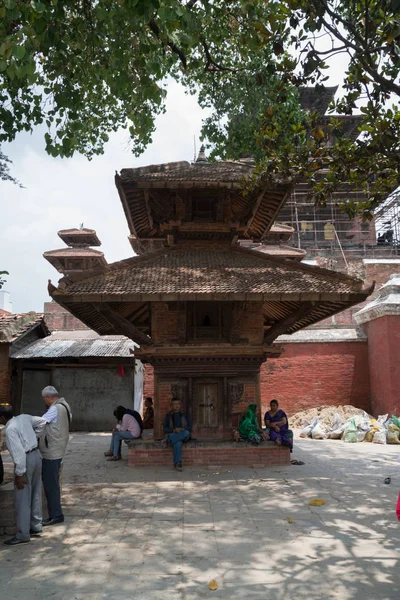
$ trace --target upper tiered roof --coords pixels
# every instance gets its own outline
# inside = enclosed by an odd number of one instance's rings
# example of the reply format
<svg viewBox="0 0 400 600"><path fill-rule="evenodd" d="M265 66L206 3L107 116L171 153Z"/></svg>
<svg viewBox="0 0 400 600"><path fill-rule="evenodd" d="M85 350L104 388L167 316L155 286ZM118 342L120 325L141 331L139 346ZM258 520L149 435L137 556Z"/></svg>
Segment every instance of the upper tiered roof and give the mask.
<svg viewBox="0 0 400 600"><path fill-rule="evenodd" d="M66 229L58 231L58 236L64 241L67 246L75 247L82 246L101 246L101 243L97 235L95 230L84 228L82 227L78 229L76 228Z"/></svg>
<svg viewBox="0 0 400 600"><path fill-rule="evenodd" d="M166 245L172 245L179 239L262 239L270 229L292 186L292 181L253 176L254 166L248 163L231 161L211 162L202 159L196 163L182 162L167 163L132 169L123 169L116 177L116 184L130 229L130 240L135 252L140 253ZM245 191L244 183L253 177L251 191Z"/></svg>

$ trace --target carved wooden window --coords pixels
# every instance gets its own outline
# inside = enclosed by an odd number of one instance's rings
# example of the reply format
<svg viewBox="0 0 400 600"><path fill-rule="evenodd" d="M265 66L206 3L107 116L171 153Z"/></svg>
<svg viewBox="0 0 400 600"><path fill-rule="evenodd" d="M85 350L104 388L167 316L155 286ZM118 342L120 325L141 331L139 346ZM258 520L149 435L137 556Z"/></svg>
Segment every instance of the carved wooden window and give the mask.
<svg viewBox="0 0 400 600"><path fill-rule="evenodd" d="M69 270L82 270L84 269L84 265L82 259L67 259L66 264L66 268Z"/></svg>
<svg viewBox="0 0 400 600"><path fill-rule="evenodd" d="M192 204L192 216L194 221L212 222L216 222L216 202L214 198L206 197L194 197Z"/></svg>
<svg viewBox="0 0 400 600"><path fill-rule="evenodd" d="M200 341L203 340L219 342L220 341L228 341L230 323L232 308L230 303L224 303L216 302L212 303L202 302L196 303L188 303L188 338L192 341L196 340Z"/></svg>

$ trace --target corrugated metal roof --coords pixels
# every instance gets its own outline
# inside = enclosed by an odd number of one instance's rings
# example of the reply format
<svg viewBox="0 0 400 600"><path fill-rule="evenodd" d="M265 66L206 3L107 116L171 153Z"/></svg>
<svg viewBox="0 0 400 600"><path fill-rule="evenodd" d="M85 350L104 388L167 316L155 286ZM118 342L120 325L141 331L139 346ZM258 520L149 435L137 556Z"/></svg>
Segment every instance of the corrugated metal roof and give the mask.
<svg viewBox="0 0 400 600"><path fill-rule="evenodd" d="M126 358L133 357L129 350L135 348L135 344L129 339L123 336L99 336L96 338L90 337L83 339L77 336L77 339L71 339L71 332L67 332L66 339L61 339L60 332L56 335L51 335L43 339L38 340L28 346L21 349L12 354L10 358L19 359L44 359L67 358L106 357Z"/></svg>

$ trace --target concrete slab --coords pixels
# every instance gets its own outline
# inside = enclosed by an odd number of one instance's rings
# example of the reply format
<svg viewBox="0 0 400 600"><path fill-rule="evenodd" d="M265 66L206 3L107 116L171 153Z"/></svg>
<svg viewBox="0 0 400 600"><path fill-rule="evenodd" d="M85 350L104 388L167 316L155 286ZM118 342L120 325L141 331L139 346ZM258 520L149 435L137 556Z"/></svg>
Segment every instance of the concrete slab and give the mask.
<svg viewBox="0 0 400 600"><path fill-rule="evenodd" d="M191 466L178 475L169 467L146 469L128 469L126 458L118 463L107 463L102 455L110 438L102 434L73 434L65 460L63 479L66 522L62 525L46 529L42 537L25 546L11 549L0 545L0 589L6 599L117 600L130 597L145 600L199 600L204 599L245 600L286 600L289 596L301 600L370 600L394 600L400 594L400 525L394 513L400 486L399 447L362 444L349 446L339 441L296 440L294 457L305 462L305 466L259 469L244 467L210 470ZM322 507L309 507L311 498L324 498L327 504ZM218 590L212 593L207 586L211 579L217 579ZM389 474L393 479L391 486L382 483Z"/></svg>

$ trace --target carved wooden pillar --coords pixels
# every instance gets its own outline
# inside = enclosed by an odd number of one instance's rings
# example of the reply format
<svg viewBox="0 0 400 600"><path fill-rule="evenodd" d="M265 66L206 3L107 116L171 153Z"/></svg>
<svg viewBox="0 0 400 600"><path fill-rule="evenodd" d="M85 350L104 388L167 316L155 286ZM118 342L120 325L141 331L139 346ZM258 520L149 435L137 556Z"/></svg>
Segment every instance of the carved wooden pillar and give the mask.
<svg viewBox="0 0 400 600"><path fill-rule="evenodd" d="M241 334L241 327L243 319L245 307L245 303L239 303L235 302L232 312L232 319L230 337L230 343L239 343Z"/></svg>
<svg viewBox="0 0 400 600"><path fill-rule="evenodd" d="M178 344L186 344L187 340L187 302L179 302L177 309L177 326Z"/></svg>

